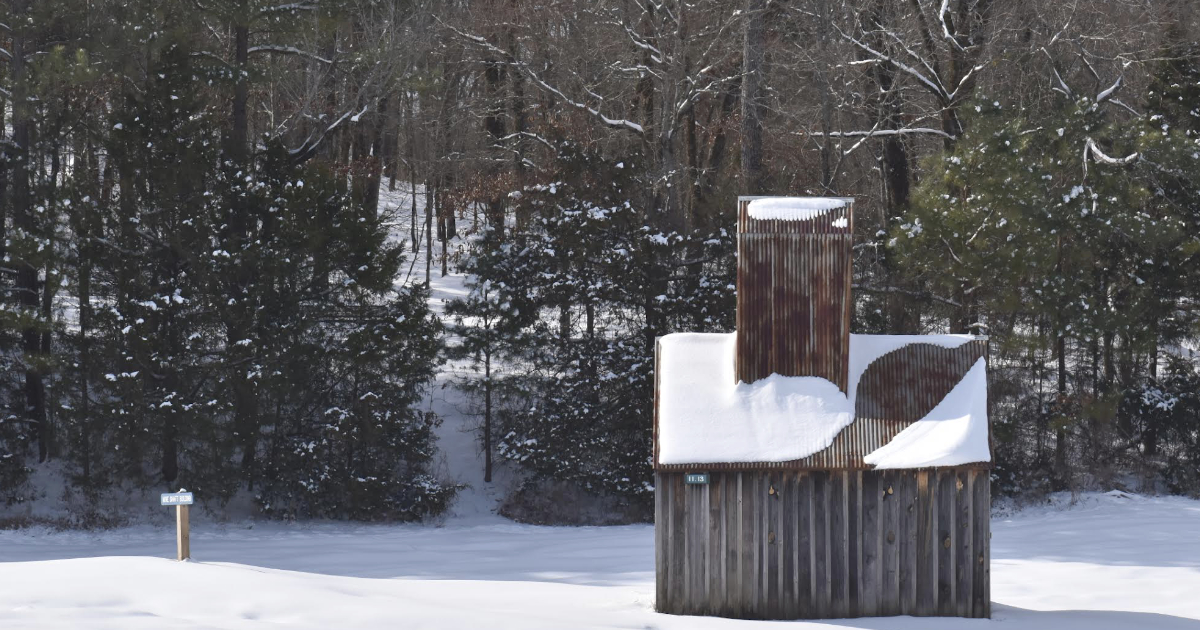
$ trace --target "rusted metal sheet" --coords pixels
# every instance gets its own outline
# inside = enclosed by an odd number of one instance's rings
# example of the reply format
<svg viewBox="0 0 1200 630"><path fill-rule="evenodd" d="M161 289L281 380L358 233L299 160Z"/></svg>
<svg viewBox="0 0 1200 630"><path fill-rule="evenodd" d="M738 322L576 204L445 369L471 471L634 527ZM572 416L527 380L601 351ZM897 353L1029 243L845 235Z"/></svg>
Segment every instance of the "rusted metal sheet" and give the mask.
<svg viewBox="0 0 1200 630"><path fill-rule="evenodd" d="M859 379L855 404L855 418L873 418L896 422L910 423L927 415L962 379L979 358L986 357L987 345L986 341L971 341L957 348L948 348L932 344L918 343L905 346L882 356L870 364Z"/></svg>
<svg viewBox="0 0 1200 630"><path fill-rule="evenodd" d="M736 378L743 382L752 382L775 373L787 376L818 376L834 382L845 392L846 387L849 334L853 216L851 203L808 220L761 220L750 218L748 212L749 199L739 200Z"/></svg>

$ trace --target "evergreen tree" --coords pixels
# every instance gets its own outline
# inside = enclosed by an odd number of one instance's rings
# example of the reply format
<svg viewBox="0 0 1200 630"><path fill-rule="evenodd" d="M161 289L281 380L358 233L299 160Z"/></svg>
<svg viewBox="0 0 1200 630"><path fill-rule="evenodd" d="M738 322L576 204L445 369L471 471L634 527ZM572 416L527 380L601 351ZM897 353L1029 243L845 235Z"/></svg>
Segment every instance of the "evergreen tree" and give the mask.
<svg viewBox="0 0 1200 630"><path fill-rule="evenodd" d="M502 379L485 371L483 392L495 398L488 407L499 416L498 452L528 473L528 483L558 482L611 498L644 516L653 490L650 463L655 338L675 330L729 330L732 326L733 262L730 232L723 230L714 235L663 233L651 227L656 212L635 206L628 193L637 186L636 157L609 158L566 142L559 147L559 160L572 166L563 179L524 188L511 196L531 220L501 245L490 247L486 238L466 270L478 277L469 297L452 308L464 324L474 322L488 331L465 336L464 350L492 362L502 359L507 369Z"/></svg>
<svg viewBox="0 0 1200 630"><path fill-rule="evenodd" d="M1041 115L1002 108L998 102L977 105L978 118L956 150L930 166L936 176L927 178L917 192L913 211L894 229L892 243L906 265L939 294L954 296L975 313L1010 313L1021 322L987 321L1002 348L1009 352L1051 353L1057 365L1054 392L1033 409L1039 431L1056 431L1053 463L1036 450L1019 449L1033 458L1025 470L1053 470L1065 484L1069 434L1082 431L1115 447L1112 424L1122 389L1131 385L1132 371L1121 367L1155 348L1164 335L1178 336L1192 325L1177 312L1199 253L1188 209L1162 195L1164 180L1174 181L1193 191L1196 183L1177 176L1194 167L1195 143L1185 133L1167 128L1149 130L1117 120L1102 101L1082 97ZM1084 366L1092 361L1091 378Z"/></svg>

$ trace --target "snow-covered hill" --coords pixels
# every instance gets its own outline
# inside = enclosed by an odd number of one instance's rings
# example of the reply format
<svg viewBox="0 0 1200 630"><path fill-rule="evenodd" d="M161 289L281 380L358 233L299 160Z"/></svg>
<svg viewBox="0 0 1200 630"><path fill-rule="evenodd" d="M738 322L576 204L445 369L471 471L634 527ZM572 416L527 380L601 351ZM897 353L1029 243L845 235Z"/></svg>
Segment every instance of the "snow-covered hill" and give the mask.
<svg viewBox="0 0 1200 630"><path fill-rule="evenodd" d="M495 515L496 508L512 481L512 476L502 463L496 466L492 483L483 483L484 464L478 443L478 418L471 413L470 403L457 386L462 379L477 376L469 365L459 362L449 362L443 366L426 402L428 408L438 414L443 422L437 431L441 462L437 472L449 481L464 485L446 518L459 523L508 522ZM388 191L385 185L380 194L380 207L383 212L399 212L392 232L394 240L404 242L407 259L403 276L397 279L397 284L425 282L426 262L430 262L430 310L443 317L447 301L467 296L464 275L458 271L455 259L466 251L465 239L457 237L447 244L447 276L441 276L441 247L435 237L433 261L428 260L429 251L422 236L419 250L414 256L410 233L413 198L411 185L398 182L396 191ZM419 235L423 226L425 203L423 187L418 187L416 197ZM460 233L468 224L464 216L460 221ZM446 343L453 344L457 341L452 336Z"/></svg>
<svg viewBox="0 0 1200 630"><path fill-rule="evenodd" d="M452 521L446 527L260 524L194 529L192 545L195 562L173 562L173 531L144 527L100 533L25 531L0 532L0 628L78 629L269 628L550 628L778 628L779 624L660 615L653 612L653 533L651 527L559 528L496 523L466 525ZM887 618L789 624L797 628L951 629L956 628L1120 630L1129 629L1200 629L1200 502L1179 498L1147 498L1115 493L1085 496L1075 507L1045 506L993 519L993 620Z"/></svg>

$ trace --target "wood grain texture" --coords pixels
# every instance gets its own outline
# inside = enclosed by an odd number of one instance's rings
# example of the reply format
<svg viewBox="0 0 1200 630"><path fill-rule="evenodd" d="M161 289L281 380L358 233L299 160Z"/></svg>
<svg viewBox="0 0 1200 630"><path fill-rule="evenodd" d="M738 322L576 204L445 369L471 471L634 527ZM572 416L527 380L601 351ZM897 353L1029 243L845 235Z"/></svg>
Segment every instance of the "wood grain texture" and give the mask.
<svg viewBox="0 0 1200 630"><path fill-rule="evenodd" d="M985 617L991 614L988 547L990 494L988 471L944 469L935 471L790 472L711 472L709 485L685 485L684 473L656 472L656 609L661 612L759 619L798 619L897 615Z"/></svg>

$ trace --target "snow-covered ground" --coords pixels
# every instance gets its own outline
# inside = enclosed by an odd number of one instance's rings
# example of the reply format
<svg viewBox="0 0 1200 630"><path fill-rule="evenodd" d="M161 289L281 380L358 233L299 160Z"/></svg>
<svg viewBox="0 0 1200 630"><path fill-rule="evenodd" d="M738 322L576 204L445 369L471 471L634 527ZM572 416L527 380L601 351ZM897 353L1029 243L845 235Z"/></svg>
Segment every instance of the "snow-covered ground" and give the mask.
<svg viewBox="0 0 1200 630"><path fill-rule="evenodd" d="M450 511L449 518L459 524L500 523L507 521L495 515L495 509L513 481L513 476L501 461L495 466L493 482L483 482L484 464L478 443L478 418L471 413L470 402L457 386L461 379L478 376L466 362L449 362L443 366L426 402L427 406L444 421L437 431L440 456L443 460L436 471L448 481L464 485ZM380 195L381 210L389 212L399 208L399 216L392 232L396 240L404 242L407 259L402 277L397 279L398 284L424 282L428 250L421 235L420 251L413 257L409 231L413 196L409 184L397 182L397 191L389 191L383 186ZM434 258L429 274L431 310L440 317L444 316L446 303L454 299L466 297L465 276L459 272L453 255L466 249L463 238L455 238L448 245L447 276L441 276L441 246L434 238ZM422 187L418 187L416 197L419 228L424 220L425 199ZM468 217L459 217L460 232L470 223ZM452 337L446 341L452 345L457 341Z"/></svg>
<svg viewBox="0 0 1200 630"><path fill-rule="evenodd" d="M30 530L0 532L0 628L156 628L511 628L515 629L620 628L768 628L779 624L654 614L652 527L558 528L499 523L464 524L453 518L445 527L265 524L196 527L191 541L195 562L175 563L171 529L142 527L95 533ZM885 618L789 624L797 628L944 629L948 628L1043 629L1200 629L1200 502L1177 498L1149 498L1114 494L1085 496L1078 505L1037 507L993 519L993 620Z"/></svg>

